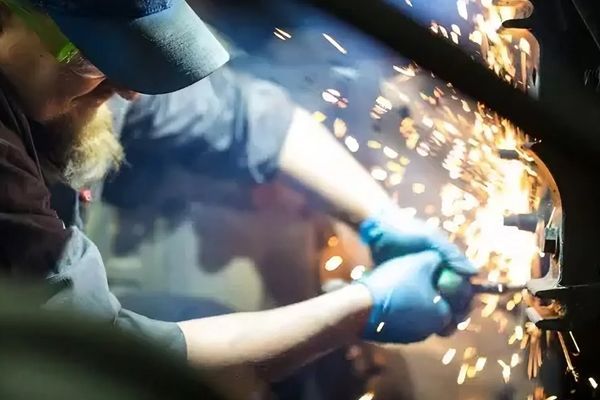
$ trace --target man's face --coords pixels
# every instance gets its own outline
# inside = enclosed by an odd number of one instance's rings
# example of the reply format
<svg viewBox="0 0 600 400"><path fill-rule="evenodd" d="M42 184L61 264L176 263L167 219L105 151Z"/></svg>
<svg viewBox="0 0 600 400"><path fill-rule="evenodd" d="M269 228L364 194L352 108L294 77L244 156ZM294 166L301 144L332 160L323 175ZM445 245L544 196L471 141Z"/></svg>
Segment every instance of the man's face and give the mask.
<svg viewBox="0 0 600 400"><path fill-rule="evenodd" d="M112 133L111 117L105 103L113 94L118 93L127 98L133 98L135 93L118 88L103 76L84 76L78 73L67 64L60 64L43 44L36 33L31 30L15 15L3 9L0 37L0 69L14 87L28 117L46 127L42 136L34 139L45 168L53 169L77 187L98 179L102 178L110 167L116 167L122 158L122 149Z"/></svg>

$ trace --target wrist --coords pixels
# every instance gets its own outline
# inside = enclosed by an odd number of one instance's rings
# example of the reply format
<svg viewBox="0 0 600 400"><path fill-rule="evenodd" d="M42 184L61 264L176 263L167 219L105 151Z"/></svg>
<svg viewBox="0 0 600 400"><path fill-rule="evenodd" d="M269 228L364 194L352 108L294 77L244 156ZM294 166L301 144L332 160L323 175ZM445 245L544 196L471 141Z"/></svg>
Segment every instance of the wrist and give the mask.
<svg viewBox="0 0 600 400"><path fill-rule="evenodd" d="M338 304L342 304L344 316L343 321L344 331L350 334L349 340L354 340L359 337L362 337L366 326L370 317L374 302L372 295L366 285L359 283L354 283L331 294L340 297Z"/></svg>

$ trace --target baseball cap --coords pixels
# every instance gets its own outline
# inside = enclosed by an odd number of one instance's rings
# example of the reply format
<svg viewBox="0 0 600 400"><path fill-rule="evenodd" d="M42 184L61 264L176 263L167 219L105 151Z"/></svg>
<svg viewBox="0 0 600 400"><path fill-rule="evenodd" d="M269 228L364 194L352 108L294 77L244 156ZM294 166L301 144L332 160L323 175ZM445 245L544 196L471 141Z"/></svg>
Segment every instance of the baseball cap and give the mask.
<svg viewBox="0 0 600 400"><path fill-rule="evenodd" d="M90 61L111 79L129 89L148 94L156 94L172 92L188 86L204 78L225 64L229 59L228 53L197 15L184 0L31 0L32 5L50 16L63 33L83 54Z"/></svg>

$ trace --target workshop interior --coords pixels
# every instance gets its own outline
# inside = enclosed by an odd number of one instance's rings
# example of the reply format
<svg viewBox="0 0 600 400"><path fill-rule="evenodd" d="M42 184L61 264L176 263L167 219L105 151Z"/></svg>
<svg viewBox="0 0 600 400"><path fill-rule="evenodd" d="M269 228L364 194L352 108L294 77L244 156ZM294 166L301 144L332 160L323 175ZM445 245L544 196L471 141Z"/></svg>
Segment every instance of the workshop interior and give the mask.
<svg viewBox="0 0 600 400"><path fill-rule="evenodd" d="M600 152L598 93L600 89L600 6L592 0L384 0L360 1L191 0L187 1L209 25L233 57L228 66L237 73L281 85L292 100L313 114L394 198L407 216L415 216L444 231L479 269L477 279L485 289L475 297L472 312L449 338L436 336L412 345L382 345L358 342L327 355L270 387L274 399L322 400L550 400L600 398L600 347L595 340L600 324L600 275L595 238L600 221L595 175ZM152 318L176 322L192 315L212 316L237 311L256 311L287 305L329 292L361 278L372 266L369 253L351 227L316 210L312 200L279 180L259 185L243 185L208 177L191 176L168 164L159 172L150 159L138 173L156 176L152 186L138 192L128 182L108 181L101 197L86 205L86 230L102 253L111 288L125 307ZM15 337L1 345L0 370L15 371L6 365L23 365L23 377L47 383L45 391L16 394L8 399L46 398L69 399L84 391L82 399L213 398L211 393L193 373L157 350L123 335L114 336L117 349L96 338L93 320L75 332L60 320L9 303L0 313L1 334ZM55 366L54 384L27 365L44 362ZM81 343L82 354L65 360L68 343Z"/></svg>

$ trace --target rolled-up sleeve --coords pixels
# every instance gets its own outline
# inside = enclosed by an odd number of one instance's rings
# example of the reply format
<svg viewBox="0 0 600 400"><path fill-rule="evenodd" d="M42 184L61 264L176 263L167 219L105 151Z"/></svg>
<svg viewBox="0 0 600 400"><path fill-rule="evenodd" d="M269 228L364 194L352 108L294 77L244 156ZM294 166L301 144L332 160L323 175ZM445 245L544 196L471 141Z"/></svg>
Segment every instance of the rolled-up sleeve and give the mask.
<svg viewBox="0 0 600 400"><path fill-rule="evenodd" d="M62 256L57 265L56 271L50 274L47 278L55 293L45 304L44 308L50 310L60 310L69 309L78 311L114 325L118 328L143 339L151 341L170 350L174 355L182 360L186 359L186 348L185 339L179 327L176 323L153 320L122 308L118 300L109 290L105 269L100 253L92 241L78 229L74 227L69 229L70 234Z"/></svg>
<svg viewBox="0 0 600 400"><path fill-rule="evenodd" d="M121 136L127 155L128 165L110 181L108 191L114 191L117 186L129 188L131 182L143 182L146 175L150 185L157 168L178 165L189 171L217 178L232 179L249 182L264 182L274 176L278 168L279 156L289 128L295 106L284 90L271 83L223 68L210 77L178 92L155 96L142 96L129 106L121 130Z"/></svg>

